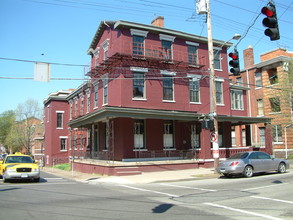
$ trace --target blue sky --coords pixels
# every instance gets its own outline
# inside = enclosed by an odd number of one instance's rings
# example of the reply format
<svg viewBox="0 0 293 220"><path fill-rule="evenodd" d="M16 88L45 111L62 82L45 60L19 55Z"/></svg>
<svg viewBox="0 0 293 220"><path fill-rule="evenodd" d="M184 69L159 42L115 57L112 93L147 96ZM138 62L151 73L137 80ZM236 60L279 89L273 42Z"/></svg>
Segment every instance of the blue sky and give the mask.
<svg viewBox="0 0 293 220"><path fill-rule="evenodd" d="M9 60L3 58L65 64L86 65L90 62L90 57L86 52L99 25L102 20L123 20L149 24L156 16L164 16L166 28L172 29L203 36L207 36L207 29L204 16L195 14L195 0L163 0L159 1L151 0L29 0L0 0L0 7L0 92L1 96L0 113L9 110L14 110L19 103L23 103L29 99L36 99L40 104L52 92L78 87L83 81L85 71L82 66L51 65L51 78L68 78L80 80L52 80L48 82L37 82L30 79L6 79L2 77L25 78L33 78L34 70L34 63ZM211 0L211 5L213 38L225 41L231 39L236 32L243 36L247 33L237 46L240 56L241 67L243 67L242 51L250 45L254 47L255 63L259 62L259 55L279 47L285 48L289 51L293 51L293 0L275 0L279 22L281 37L280 41L271 41L263 33L265 29L262 24L263 15L258 16L261 10L269 1L265 0L249 0L241 1Z"/></svg>

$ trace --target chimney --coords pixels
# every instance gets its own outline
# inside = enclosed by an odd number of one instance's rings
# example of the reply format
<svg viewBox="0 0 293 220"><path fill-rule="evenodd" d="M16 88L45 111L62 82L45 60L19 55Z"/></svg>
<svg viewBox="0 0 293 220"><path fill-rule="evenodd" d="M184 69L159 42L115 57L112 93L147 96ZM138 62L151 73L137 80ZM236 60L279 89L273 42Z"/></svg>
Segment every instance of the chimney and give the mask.
<svg viewBox="0 0 293 220"><path fill-rule="evenodd" d="M243 51L244 59L244 68L246 69L252 67L254 64L254 54L252 46L250 46L252 45L248 46L248 48Z"/></svg>
<svg viewBox="0 0 293 220"><path fill-rule="evenodd" d="M164 17L160 16L159 16L153 20L151 24L158 27L164 27Z"/></svg>

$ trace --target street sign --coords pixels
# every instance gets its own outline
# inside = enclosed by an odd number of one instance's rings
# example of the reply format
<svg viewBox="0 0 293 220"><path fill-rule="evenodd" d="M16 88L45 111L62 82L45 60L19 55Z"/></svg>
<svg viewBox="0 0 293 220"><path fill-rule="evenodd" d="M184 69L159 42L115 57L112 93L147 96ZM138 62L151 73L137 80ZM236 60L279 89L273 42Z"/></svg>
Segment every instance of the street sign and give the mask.
<svg viewBox="0 0 293 220"><path fill-rule="evenodd" d="M216 132L211 132L210 135L210 141L212 142L216 142L218 138L218 136Z"/></svg>

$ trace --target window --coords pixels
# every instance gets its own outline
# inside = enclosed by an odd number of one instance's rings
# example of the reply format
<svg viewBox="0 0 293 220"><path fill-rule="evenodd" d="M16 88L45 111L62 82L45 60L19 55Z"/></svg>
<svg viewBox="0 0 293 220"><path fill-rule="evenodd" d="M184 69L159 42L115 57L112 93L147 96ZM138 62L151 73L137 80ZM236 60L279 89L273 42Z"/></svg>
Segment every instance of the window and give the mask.
<svg viewBox="0 0 293 220"><path fill-rule="evenodd" d="M231 142L232 146L236 146L236 137L235 130L232 130L231 133Z"/></svg>
<svg viewBox="0 0 293 220"><path fill-rule="evenodd" d="M103 92L103 103L104 105L108 104L108 79L104 79L103 81L104 85Z"/></svg>
<svg viewBox="0 0 293 220"><path fill-rule="evenodd" d="M242 146L246 146L246 130L244 129L242 129Z"/></svg>
<svg viewBox="0 0 293 220"><path fill-rule="evenodd" d="M173 76L167 75L163 75L163 100L173 100Z"/></svg>
<svg viewBox="0 0 293 220"><path fill-rule="evenodd" d="M142 36L138 36L134 35L133 37L133 41L132 46L133 55L144 55L144 37Z"/></svg>
<svg viewBox="0 0 293 220"><path fill-rule="evenodd" d="M223 104L223 90L222 83L223 85L222 81L215 81L216 89L216 103L219 104Z"/></svg>
<svg viewBox="0 0 293 220"><path fill-rule="evenodd" d="M95 84L94 87L94 106L95 108L98 107L98 84Z"/></svg>
<svg viewBox="0 0 293 220"><path fill-rule="evenodd" d="M62 151L66 151L67 149L67 137L60 137L60 150Z"/></svg>
<svg viewBox="0 0 293 220"><path fill-rule="evenodd" d="M256 74L255 72L255 83L256 87L262 87L262 81L261 72L257 72Z"/></svg>
<svg viewBox="0 0 293 220"><path fill-rule="evenodd" d="M191 147L192 149L199 148L200 146L200 133L201 127L200 129L200 124L192 124L191 127Z"/></svg>
<svg viewBox="0 0 293 220"><path fill-rule="evenodd" d="M63 128L63 112L57 112L57 128Z"/></svg>
<svg viewBox="0 0 293 220"><path fill-rule="evenodd" d="M194 77L189 80L189 88L190 98L190 102L194 102L199 103L200 101L200 90L199 79Z"/></svg>
<svg viewBox="0 0 293 220"><path fill-rule="evenodd" d="M72 100L69 101L70 105L70 121L72 119L73 111L73 105Z"/></svg>
<svg viewBox="0 0 293 220"><path fill-rule="evenodd" d="M90 93L88 90L87 95L87 114L90 110L90 104L91 100L90 97Z"/></svg>
<svg viewBox="0 0 293 220"><path fill-rule="evenodd" d="M219 69L220 71L221 67L221 58L220 54L221 50L220 48L214 48L214 69Z"/></svg>
<svg viewBox="0 0 293 220"><path fill-rule="evenodd" d="M164 148L166 149L170 149L174 147L173 144L173 121L168 120L164 120L163 127L164 125L164 133L163 138Z"/></svg>
<svg viewBox="0 0 293 220"><path fill-rule="evenodd" d="M163 57L163 59L170 60L172 60L172 42L170 41L162 40Z"/></svg>
<svg viewBox="0 0 293 220"><path fill-rule="evenodd" d="M188 45L188 63L191 65L197 65L197 55L198 47L193 45Z"/></svg>
<svg viewBox="0 0 293 220"><path fill-rule="evenodd" d="M244 109L243 104L243 92L239 90L231 90L231 105L233 106L231 106L233 110L242 110Z"/></svg>
<svg viewBox="0 0 293 220"><path fill-rule="evenodd" d="M260 141L260 146L265 146L265 128L264 127L260 127L259 129Z"/></svg>
<svg viewBox="0 0 293 220"><path fill-rule="evenodd" d="M258 113L259 116L263 116L264 114L264 106L263 99L257 99L257 103Z"/></svg>
<svg viewBox="0 0 293 220"><path fill-rule="evenodd" d="M144 137L145 133L144 124L144 120L135 120L134 125L134 148L137 149L145 149Z"/></svg>
<svg viewBox="0 0 293 220"><path fill-rule="evenodd" d="M145 73L141 72L134 72L133 75L133 98L146 98L144 97L145 79Z"/></svg>
<svg viewBox="0 0 293 220"><path fill-rule="evenodd" d="M107 39L102 43L102 47L104 51L104 60L107 60L108 58L108 53L109 43L109 39Z"/></svg>
<svg viewBox="0 0 293 220"><path fill-rule="evenodd" d="M270 69L267 71L271 86L272 85L278 83L277 69L275 68L271 69Z"/></svg>
<svg viewBox="0 0 293 220"><path fill-rule="evenodd" d="M273 124L272 129L273 135L272 133L273 137L273 142L283 142L282 135L282 127L279 123L279 125L274 125Z"/></svg>
<svg viewBox="0 0 293 220"><path fill-rule="evenodd" d="M271 111L274 112L281 112L280 102L280 98L278 97L271 97L273 98L269 98L270 103L271 107Z"/></svg>
<svg viewBox="0 0 293 220"><path fill-rule="evenodd" d="M82 95L84 94L80 95L80 114L81 116L84 115L84 95Z"/></svg>
<svg viewBox="0 0 293 220"><path fill-rule="evenodd" d="M242 77L237 77L236 79L237 85L242 86L243 86L243 82Z"/></svg>

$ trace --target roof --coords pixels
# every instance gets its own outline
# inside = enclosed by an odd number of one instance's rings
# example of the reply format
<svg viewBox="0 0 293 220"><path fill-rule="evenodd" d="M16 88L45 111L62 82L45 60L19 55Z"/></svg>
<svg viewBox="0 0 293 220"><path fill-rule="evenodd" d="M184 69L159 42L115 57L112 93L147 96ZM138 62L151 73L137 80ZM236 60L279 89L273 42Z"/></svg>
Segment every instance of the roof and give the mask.
<svg viewBox="0 0 293 220"><path fill-rule="evenodd" d="M280 56L267 60L264 61L254 65L257 68L261 68L274 64L281 62L286 62L292 60L293 58L291 57L280 55L282 56Z"/></svg>
<svg viewBox="0 0 293 220"><path fill-rule="evenodd" d="M71 127L84 127L91 126L92 122L102 121L107 118L125 117L132 118L155 119L171 120L186 121L198 121L202 119L202 114L197 112L177 111L163 110L130 108L114 107L106 107L90 113L84 116L71 121L67 124ZM217 118L219 122L228 122L226 121L232 122L232 125L240 125L258 123L269 123L271 120L271 118L263 117L252 117L234 116L230 116L218 115Z"/></svg>
<svg viewBox="0 0 293 220"><path fill-rule="evenodd" d="M114 29L119 29L126 28L128 29L133 28L148 31L152 33L160 33L170 35L188 40L204 43L208 44L208 40L207 37L200 36L187 33L179 31L156 26L152 25L148 25L139 23L132 22L120 20L116 21L102 21L99 26L95 34L88 50L88 54L90 53L91 49L95 49L106 27L109 27L110 25L114 27ZM227 47L231 47L233 44L229 42L213 39L214 45L217 46Z"/></svg>

